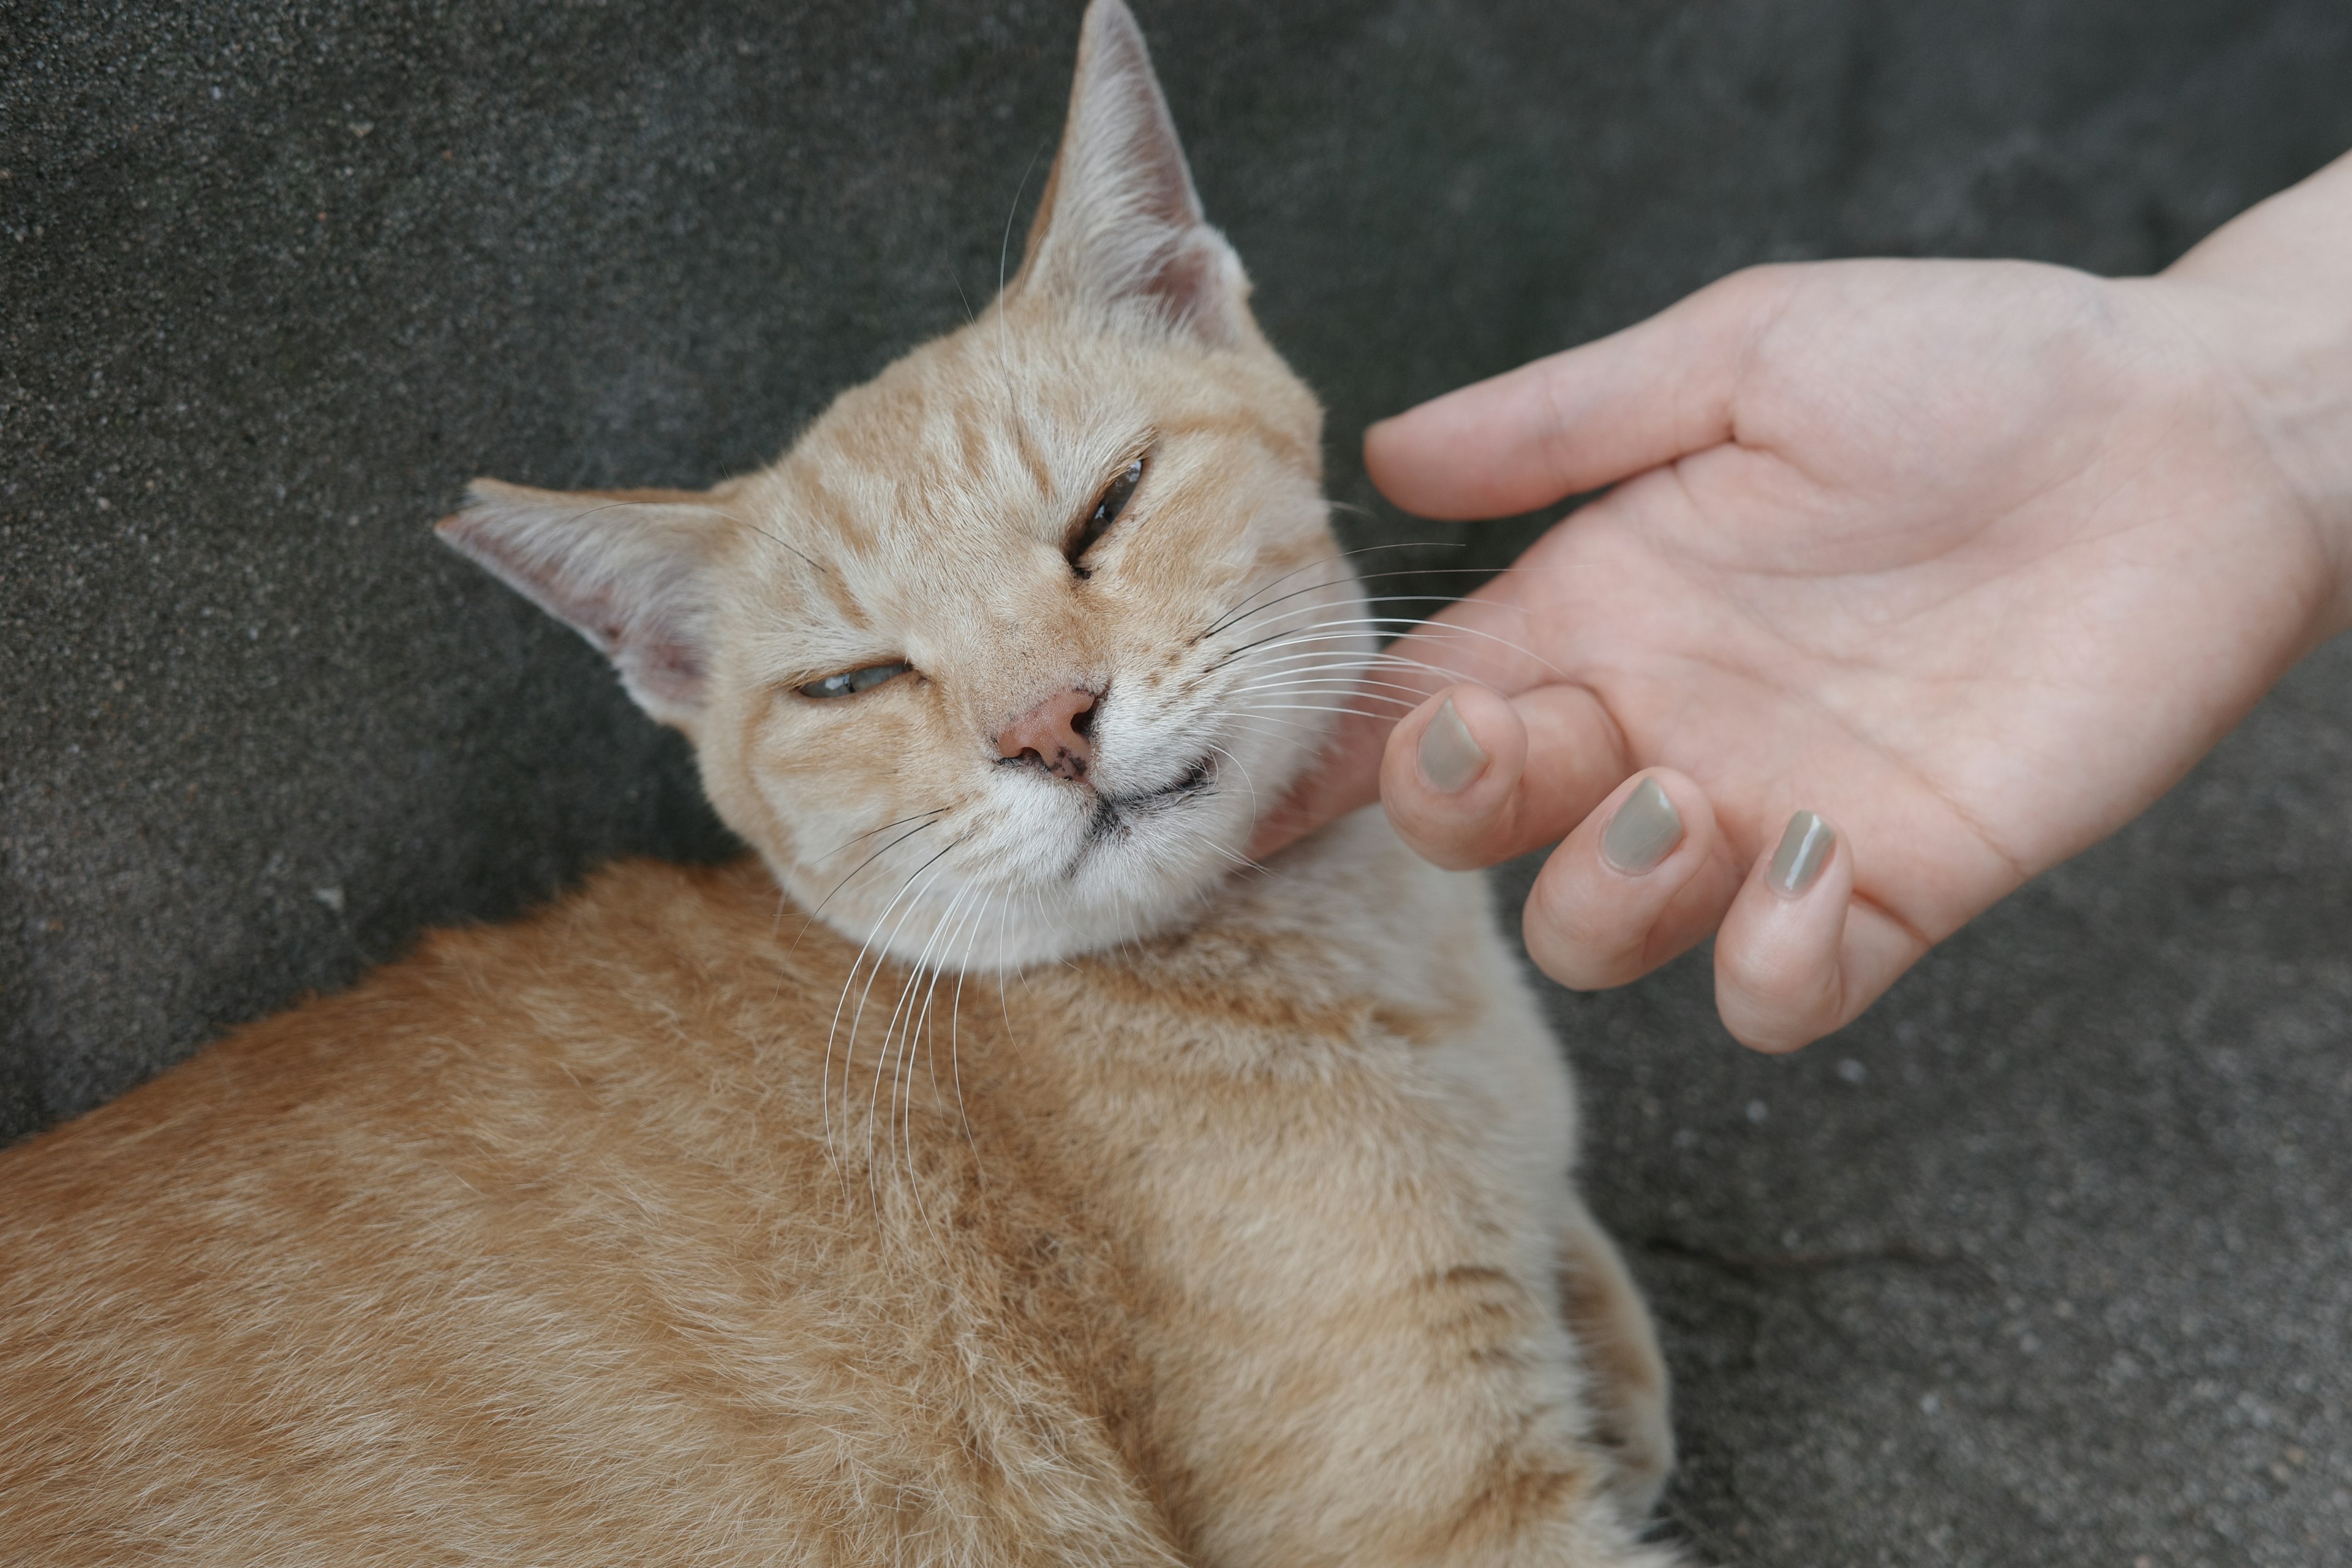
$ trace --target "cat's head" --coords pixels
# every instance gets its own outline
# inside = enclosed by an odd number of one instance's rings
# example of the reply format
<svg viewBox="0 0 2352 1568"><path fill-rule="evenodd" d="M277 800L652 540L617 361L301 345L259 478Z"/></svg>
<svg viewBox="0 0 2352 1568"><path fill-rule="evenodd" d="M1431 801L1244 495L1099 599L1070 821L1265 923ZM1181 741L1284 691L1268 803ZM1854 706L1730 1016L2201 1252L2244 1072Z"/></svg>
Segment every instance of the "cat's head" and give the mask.
<svg viewBox="0 0 2352 1568"><path fill-rule="evenodd" d="M1240 866L1253 827L1312 762L1369 647L1359 593L1332 541L1319 486L1320 408L1254 324L1239 259L1203 216L1139 32L1120 0L1097 0L1086 15L1068 121L1020 272L988 312L840 396L774 467L698 492L552 493L482 481L440 535L607 652L639 704L692 738L710 800L803 905L854 939L917 962L998 967L1104 946L1178 921Z"/></svg>

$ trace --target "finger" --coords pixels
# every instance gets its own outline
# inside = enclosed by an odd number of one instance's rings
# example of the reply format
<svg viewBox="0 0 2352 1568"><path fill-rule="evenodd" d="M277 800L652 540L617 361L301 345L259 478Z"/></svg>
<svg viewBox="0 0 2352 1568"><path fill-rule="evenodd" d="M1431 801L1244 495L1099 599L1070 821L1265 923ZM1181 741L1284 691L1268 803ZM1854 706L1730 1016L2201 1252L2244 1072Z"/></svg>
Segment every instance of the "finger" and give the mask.
<svg viewBox="0 0 2352 1568"><path fill-rule="evenodd" d="M1926 949L1917 936L1873 903L1854 898L1855 856L1831 826L1809 811L1795 813L1771 853L1758 859L1721 924L1715 952L1717 1008L1728 1030L1742 1043L1767 1053L1791 1051L1843 1026L1879 996Z"/></svg>
<svg viewBox="0 0 2352 1568"><path fill-rule="evenodd" d="M1622 780L1628 767L1622 734L1596 698L1584 688L1568 685L1538 686L1510 700L1476 686L1456 685L1408 715L1390 736L1381 775L1381 798L1401 835L1423 858L1455 869L1488 865L1562 838Z"/></svg>
<svg viewBox="0 0 2352 1568"><path fill-rule="evenodd" d="M1661 768L1627 779L1551 854L1530 892L1523 915L1523 934L1530 957L1547 974L1575 989L1594 989L1629 983L1688 949L1715 929L1740 887L1739 872L1706 796L1693 779Z"/></svg>
<svg viewBox="0 0 2352 1568"><path fill-rule="evenodd" d="M1726 278L1636 326L1450 393L1369 428L1365 437L1366 468L1381 492L1404 510L1428 517L1460 520L1511 515L1613 483L1731 438L1734 386L1748 347L1784 299L1790 279L1781 269L1756 268Z"/></svg>

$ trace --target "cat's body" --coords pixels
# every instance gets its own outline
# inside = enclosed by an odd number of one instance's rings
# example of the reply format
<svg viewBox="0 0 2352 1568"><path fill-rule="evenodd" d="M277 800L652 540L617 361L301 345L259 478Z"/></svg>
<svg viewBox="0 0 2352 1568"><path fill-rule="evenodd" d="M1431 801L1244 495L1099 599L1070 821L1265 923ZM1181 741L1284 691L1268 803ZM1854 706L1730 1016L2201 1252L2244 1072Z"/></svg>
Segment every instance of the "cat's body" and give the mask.
<svg viewBox="0 0 2352 1568"><path fill-rule="evenodd" d="M719 872L627 866L519 926L442 935L357 988L254 1026L121 1102L0 1157L0 1543L28 1563L1664 1563L1635 1534L1670 1462L1663 1371L1641 1302L1572 1189L1574 1108L1567 1074L1473 879L1421 865L1372 814L1334 826L1253 875L1232 874L1255 820L1306 768L1368 658L1361 596L1330 542L1318 489L1319 412L1249 321L1238 261L1201 216L1131 20L1106 0L1090 11L1068 132L1021 276L987 316L845 396L774 468L700 495L570 497L485 485L444 536L591 636L648 710L693 737L711 799L761 857Z"/></svg>
<svg viewBox="0 0 2352 1568"><path fill-rule="evenodd" d="M1561 1274L1582 1298L1602 1406L1644 1487L1665 1461L1653 1351L1616 1262L1563 1182L1572 1122L1568 1079L1492 925L1480 882L1413 861L1374 814L1317 837L1190 931L1006 980L886 971L869 1007L929 1001L927 1049L823 1050L856 950L778 905L764 870L624 867L521 925L445 935L355 990L254 1027L12 1163L0 1310L0 1531L26 1563L1623 1563L1608 1452L1584 1440L1579 1354L1562 1333ZM269 1152L224 1181L190 1178L258 1142Z"/></svg>

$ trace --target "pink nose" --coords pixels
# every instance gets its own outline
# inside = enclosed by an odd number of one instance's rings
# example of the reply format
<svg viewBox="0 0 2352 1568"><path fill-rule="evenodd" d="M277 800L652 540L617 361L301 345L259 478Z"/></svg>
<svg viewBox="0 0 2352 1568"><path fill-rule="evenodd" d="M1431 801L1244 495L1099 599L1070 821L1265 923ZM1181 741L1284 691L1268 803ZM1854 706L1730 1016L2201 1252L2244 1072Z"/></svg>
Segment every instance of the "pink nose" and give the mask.
<svg viewBox="0 0 2352 1568"><path fill-rule="evenodd" d="M1070 689L1056 693L1004 727L996 737L1002 758L1008 760L1032 760L1056 777L1074 780L1085 778L1091 762L1090 731L1097 696L1084 689Z"/></svg>

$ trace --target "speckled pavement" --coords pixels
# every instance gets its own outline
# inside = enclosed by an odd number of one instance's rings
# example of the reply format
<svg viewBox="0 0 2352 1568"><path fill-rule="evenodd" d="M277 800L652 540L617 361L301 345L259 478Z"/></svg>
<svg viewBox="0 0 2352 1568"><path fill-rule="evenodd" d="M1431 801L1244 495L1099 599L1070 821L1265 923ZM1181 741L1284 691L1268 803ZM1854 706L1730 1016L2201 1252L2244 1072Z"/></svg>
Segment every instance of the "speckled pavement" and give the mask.
<svg viewBox="0 0 2352 1568"><path fill-rule="evenodd" d="M505 917L614 854L727 855L681 747L637 717L585 645L428 541L425 530L476 473L547 485L699 484L769 458L828 397L984 301L1059 123L1077 5L348 4L34 6L0 0L0 1138L79 1112L302 991L340 985L432 923ZM1740 1565L2352 1563L2352 649L2315 658L2140 824L1992 910L1846 1033L1786 1061L1740 1052L1714 1024L1703 954L1621 994L1553 1000L1587 1086L1594 1196L1653 1294L1679 1379L1684 1469L1668 1523L1703 1560ZM1628 322L1746 262L1853 254L2013 255L2141 271L2352 143L2352 11L2339 0L1539 1L1139 5L1206 201L1252 268L1267 331L1330 402L1332 483L1356 542L1471 542L1398 552L1415 567L1504 563L1540 519L1452 531L1381 510L1354 457L1362 424L1424 395Z"/></svg>

